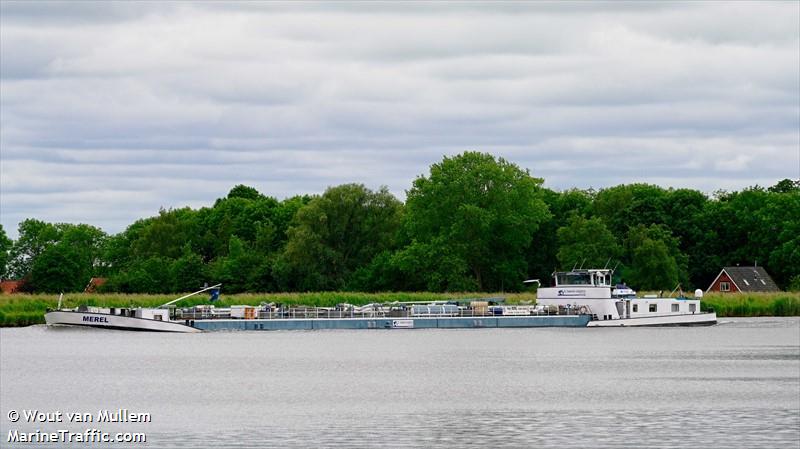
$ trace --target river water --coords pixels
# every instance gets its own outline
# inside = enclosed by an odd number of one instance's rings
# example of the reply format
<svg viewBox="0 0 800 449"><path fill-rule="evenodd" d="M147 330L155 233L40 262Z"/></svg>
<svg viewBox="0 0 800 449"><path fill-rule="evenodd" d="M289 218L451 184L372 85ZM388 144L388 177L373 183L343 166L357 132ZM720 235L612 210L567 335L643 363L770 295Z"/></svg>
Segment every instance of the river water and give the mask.
<svg viewBox="0 0 800 449"><path fill-rule="evenodd" d="M793 318L722 319L718 326L693 328L388 330L224 332L183 335L34 327L0 330L0 447L147 447L151 448L238 447L553 447L800 448L800 319ZM83 432L88 428L109 432L145 433L145 444L65 444L8 442L9 432ZM89 413L96 419L99 411L122 409L149 414L151 423L77 423L68 421L67 412ZM64 422L48 423L10 422L8 413L25 411L62 412Z"/></svg>

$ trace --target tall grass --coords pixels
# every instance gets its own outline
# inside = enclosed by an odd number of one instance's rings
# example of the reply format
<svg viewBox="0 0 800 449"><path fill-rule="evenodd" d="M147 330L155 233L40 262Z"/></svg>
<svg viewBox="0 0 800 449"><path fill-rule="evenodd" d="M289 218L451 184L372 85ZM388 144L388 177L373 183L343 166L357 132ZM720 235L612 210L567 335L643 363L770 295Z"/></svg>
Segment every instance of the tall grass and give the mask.
<svg viewBox="0 0 800 449"><path fill-rule="evenodd" d="M776 292L774 293L709 293L702 298L701 309L706 310L713 309L719 317L745 317L768 316L800 316L800 292Z"/></svg>

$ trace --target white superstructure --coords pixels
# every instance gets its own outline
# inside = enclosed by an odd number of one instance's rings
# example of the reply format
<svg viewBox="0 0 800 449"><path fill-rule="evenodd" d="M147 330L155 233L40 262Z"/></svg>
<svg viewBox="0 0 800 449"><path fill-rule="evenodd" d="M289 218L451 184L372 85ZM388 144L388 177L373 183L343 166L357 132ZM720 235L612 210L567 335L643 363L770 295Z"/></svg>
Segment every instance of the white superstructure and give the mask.
<svg viewBox="0 0 800 449"><path fill-rule="evenodd" d="M173 300L157 308L110 308L92 307L84 305L70 309L61 308L62 295L59 299L59 304L56 310L48 309L45 315L45 321L48 326L58 325L91 327L95 328L125 330L188 333L198 333L203 331L192 326L192 320L172 319L168 306L178 301L206 291L218 292L221 284L217 284Z"/></svg>
<svg viewBox="0 0 800 449"><path fill-rule="evenodd" d="M700 313L700 299L683 298L637 297L635 292L626 286L612 286L612 269L589 269L554 273L554 287L538 288L537 297L537 305L554 306L574 312L591 315L592 319L587 326L648 326L671 325L708 325L717 323L715 312Z"/></svg>
<svg viewBox="0 0 800 449"><path fill-rule="evenodd" d="M171 321L169 315L169 310L165 309L133 308L129 309L121 308L78 307L74 309L62 309L46 312L45 317L46 325L58 325L81 326L106 329L193 333L202 331L188 325L183 321Z"/></svg>

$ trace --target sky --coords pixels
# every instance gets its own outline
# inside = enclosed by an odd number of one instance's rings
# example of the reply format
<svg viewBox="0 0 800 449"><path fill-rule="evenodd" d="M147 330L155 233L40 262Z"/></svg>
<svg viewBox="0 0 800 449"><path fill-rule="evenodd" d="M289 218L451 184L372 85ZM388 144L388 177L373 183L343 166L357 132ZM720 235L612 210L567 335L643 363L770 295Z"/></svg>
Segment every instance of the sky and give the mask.
<svg viewBox="0 0 800 449"><path fill-rule="evenodd" d="M773 185L782 178L800 179L800 2L626 2L402 3L24 2L0 2L0 222L9 236L16 238L18 223L29 217L51 222L89 223L113 234L162 208L207 207L239 183L279 199L299 194L320 194L329 186L356 182L375 190L384 185L402 201L413 180L443 158L469 150L488 152L528 169L551 189L599 188L635 182L710 192Z"/></svg>

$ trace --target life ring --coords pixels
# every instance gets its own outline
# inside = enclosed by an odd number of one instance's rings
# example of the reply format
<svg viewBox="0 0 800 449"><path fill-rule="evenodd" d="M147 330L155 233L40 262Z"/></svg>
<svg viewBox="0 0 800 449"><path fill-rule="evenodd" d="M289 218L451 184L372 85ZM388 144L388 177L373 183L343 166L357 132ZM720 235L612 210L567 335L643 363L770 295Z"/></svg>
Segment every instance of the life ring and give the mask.
<svg viewBox="0 0 800 449"><path fill-rule="evenodd" d="M586 306L582 306L579 308L579 312L580 314L584 314L588 313L588 308Z"/></svg>

